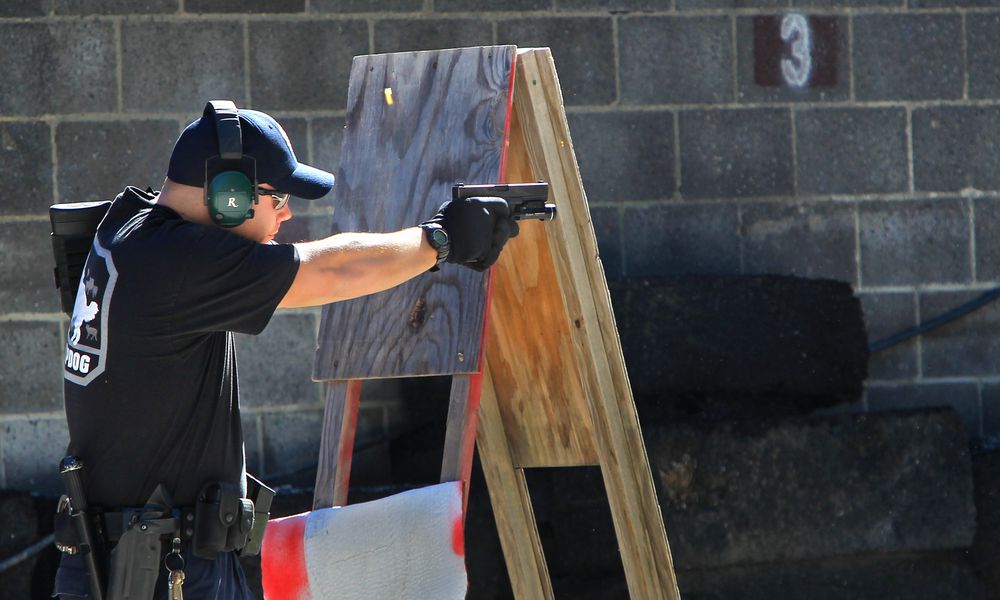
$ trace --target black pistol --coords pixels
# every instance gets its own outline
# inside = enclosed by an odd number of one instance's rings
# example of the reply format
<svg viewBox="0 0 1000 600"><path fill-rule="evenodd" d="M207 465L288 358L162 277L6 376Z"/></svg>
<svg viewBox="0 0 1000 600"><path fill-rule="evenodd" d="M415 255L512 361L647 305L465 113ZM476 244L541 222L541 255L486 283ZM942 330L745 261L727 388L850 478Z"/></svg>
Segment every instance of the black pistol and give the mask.
<svg viewBox="0 0 1000 600"><path fill-rule="evenodd" d="M75 526L80 543L76 550L83 560L90 586L90 596L92 600L105 600L103 552L103 546L100 542L101 538L94 530L84 489L83 471L84 467L83 463L77 456L66 456L61 461L60 468L69 501L69 515Z"/></svg>
<svg viewBox="0 0 1000 600"><path fill-rule="evenodd" d="M511 215L515 220L534 219L545 221L552 221L556 215L556 205L547 202L549 186L545 181L535 183L511 184L469 184L459 183L453 187L453 200L475 197L498 197L506 200L511 210Z"/></svg>

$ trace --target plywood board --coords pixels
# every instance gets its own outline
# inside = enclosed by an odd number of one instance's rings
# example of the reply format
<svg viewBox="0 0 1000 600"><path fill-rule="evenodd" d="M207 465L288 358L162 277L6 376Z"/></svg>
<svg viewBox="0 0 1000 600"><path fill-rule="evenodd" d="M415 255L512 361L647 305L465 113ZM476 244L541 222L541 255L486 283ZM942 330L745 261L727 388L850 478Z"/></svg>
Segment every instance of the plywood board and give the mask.
<svg viewBox="0 0 1000 600"><path fill-rule="evenodd" d="M548 48L519 51L516 70L514 104L533 176L548 181L559 210L559 217L545 228L555 281L542 281L521 287L544 289L547 296L557 289L568 324L568 345L560 347L562 364L575 364L579 370L580 382L593 429L593 439L607 493L630 594L633 599L679 599L669 547L632 396L596 240L570 136L557 75ZM530 361L539 362L534 355L517 358L518 354L491 341L487 347L488 365L501 407L508 401L500 390L513 383L501 381L502 372L494 366L494 352L502 353L504 360ZM534 401L550 408L553 424L575 418L560 395L549 397L538 395ZM491 326L501 327L498 316L501 300L496 296ZM555 375L547 372L534 373L533 383ZM518 343L515 335L511 335L510 347ZM540 333L548 336L554 325ZM498 294L504 283L497 279ZM532 306L521 305L522 313ZM518 159L511 154L512 165ZM508 429L508 438L516 434Z"/></svg>
<svg viewBox="0 0 1000 600"><path fill-rule="evenodd" d="M583 383L583 378L570 330L577 326L566 311L550 250L547 230L557 223L521 222L521 234L506 246L494 271L493 301L489 321L486 351L513 462L516 467L594 465L598 463L592 423ZM512 120L507 167L508 182L530 182L536 179L531 169L520 123L515 110ZM561 198L552 194L559 207ZM519 100L515 86L515 103Z"/></svg>
<svg viewBox="0 0 1000 600"><path fill-rule="evenodd" d="M458 181L484 183L499 181L509 105L512 68L516 50L513 46L486 47L362 56L355 58L351 72L341 165L334 190L335 216L331 234L347 231L392 231L415 225L433 215L441 204L451 197L451 186ZM385 292L324 307L312 378L319 381L477 372L484 315L486 275L447 264L439 272L424 275Z"/></svg>

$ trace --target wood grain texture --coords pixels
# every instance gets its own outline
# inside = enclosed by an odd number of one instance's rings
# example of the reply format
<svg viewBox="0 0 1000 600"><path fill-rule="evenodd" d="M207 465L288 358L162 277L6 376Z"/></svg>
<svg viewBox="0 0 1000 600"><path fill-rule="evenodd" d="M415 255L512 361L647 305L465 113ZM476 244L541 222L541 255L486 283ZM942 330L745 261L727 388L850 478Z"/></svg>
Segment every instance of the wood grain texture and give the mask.
<svg viewBox="0 0 1000 600"><path fill-rule="evenodd" d="M453 375L448 414L446 421L446 431L440 478L440 482L457 481L463 482L463 512L467 505L480 401L481 375Z"/></svg>
<svg viewBox="0 0 1000 600"><path fill-rule="evenodd" d="M559 217L548 225L549 246L561 295L569 321L574 351L563 360L580 364L583 389L589 408L597 451L631 597L635 599L679 599L669 547L627 375L596 240L566 120L559 83L549 49L522 50L518 55L514 102L534 176L549 181L552 195L559 207Z"/></svg>
<svg viewBox="0 0 1000 600"><path fill-rule="evenodd" d="M570 328L576 326L566 313L549 245L547 229L553 225L534 221L523 221L520 236L508 243L494 271L494 283L486 350L514 465L519 467L593 465L598 463L590 412L583 388L582 364L577 361ZM517 111L512 116L506 178L510 182L530 182L536 179L531 170Z"/></svg>
<svg viewBox="0 0 1000 600"><path fill-rule="evenodd" d="M313 509L347 505L350 473L361 392L362 382L358 380L333 382L329 384L324 414L313 504Z"/></svg>
<svg viewBox="0 0 1000 600"><path fill-rule="evenodd" d="M499 178L508 108L510 76L516 50L512 45L356 57L352 67L341 163L335 188L335 213L332 233L351 231L392 231L412 226L432 216L440 205L451 197L451 186L457 182L496 182ZM422 275L392 290L324 307L313 373L316 381L477 372L485 302L485 274L446 264L439 272Z"/></svg>
<svg viewBox="0 0 1000 600"><path fill-rule="evenodd" d="M491 375L492 366L488 361L484 366L479 412L479 423L476 437L482 466L490 496L499 536L514 596L519 600L551 600L554 596L523 470L514 466L512 454Z"/></svg>

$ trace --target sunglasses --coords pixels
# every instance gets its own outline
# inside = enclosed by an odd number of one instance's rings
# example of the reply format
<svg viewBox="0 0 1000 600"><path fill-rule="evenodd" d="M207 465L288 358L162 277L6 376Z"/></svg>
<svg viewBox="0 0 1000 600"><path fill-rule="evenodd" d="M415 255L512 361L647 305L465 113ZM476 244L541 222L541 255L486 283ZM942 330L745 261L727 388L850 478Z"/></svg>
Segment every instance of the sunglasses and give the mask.
<svg viewBox="0 0 1000 600"><path fill-rule="evenodd" d="M259 196L271 196L274 203L274 210L279 211L285 207L290 198L290 193L284 193L273 190L268 190L258 187L257 190Z"/></svg>

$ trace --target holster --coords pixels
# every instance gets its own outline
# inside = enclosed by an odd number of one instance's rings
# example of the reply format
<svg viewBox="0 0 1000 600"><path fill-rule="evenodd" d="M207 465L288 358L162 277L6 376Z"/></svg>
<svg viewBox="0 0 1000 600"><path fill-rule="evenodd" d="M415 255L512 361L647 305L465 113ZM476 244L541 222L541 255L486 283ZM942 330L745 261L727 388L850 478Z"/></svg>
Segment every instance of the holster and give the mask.
<svg viewBox="0 0 1000 600"><path fill-rule="evenodd" d="M123 532L110 554L108 582L108 600L152 600L164 553L164 543L180 536L179 520L173 513L169 497L161 483L143 509L121 512Z"/></svg>
<svg viewBox="0 0 1000 600"><path fill-rule="evenodd" d="M178 519L169 516L162 518L141 518L126 530L110 554L110 561L108 591L108 600L152 600L161 565L165 539L174 536L178 526Z"/></svg>

